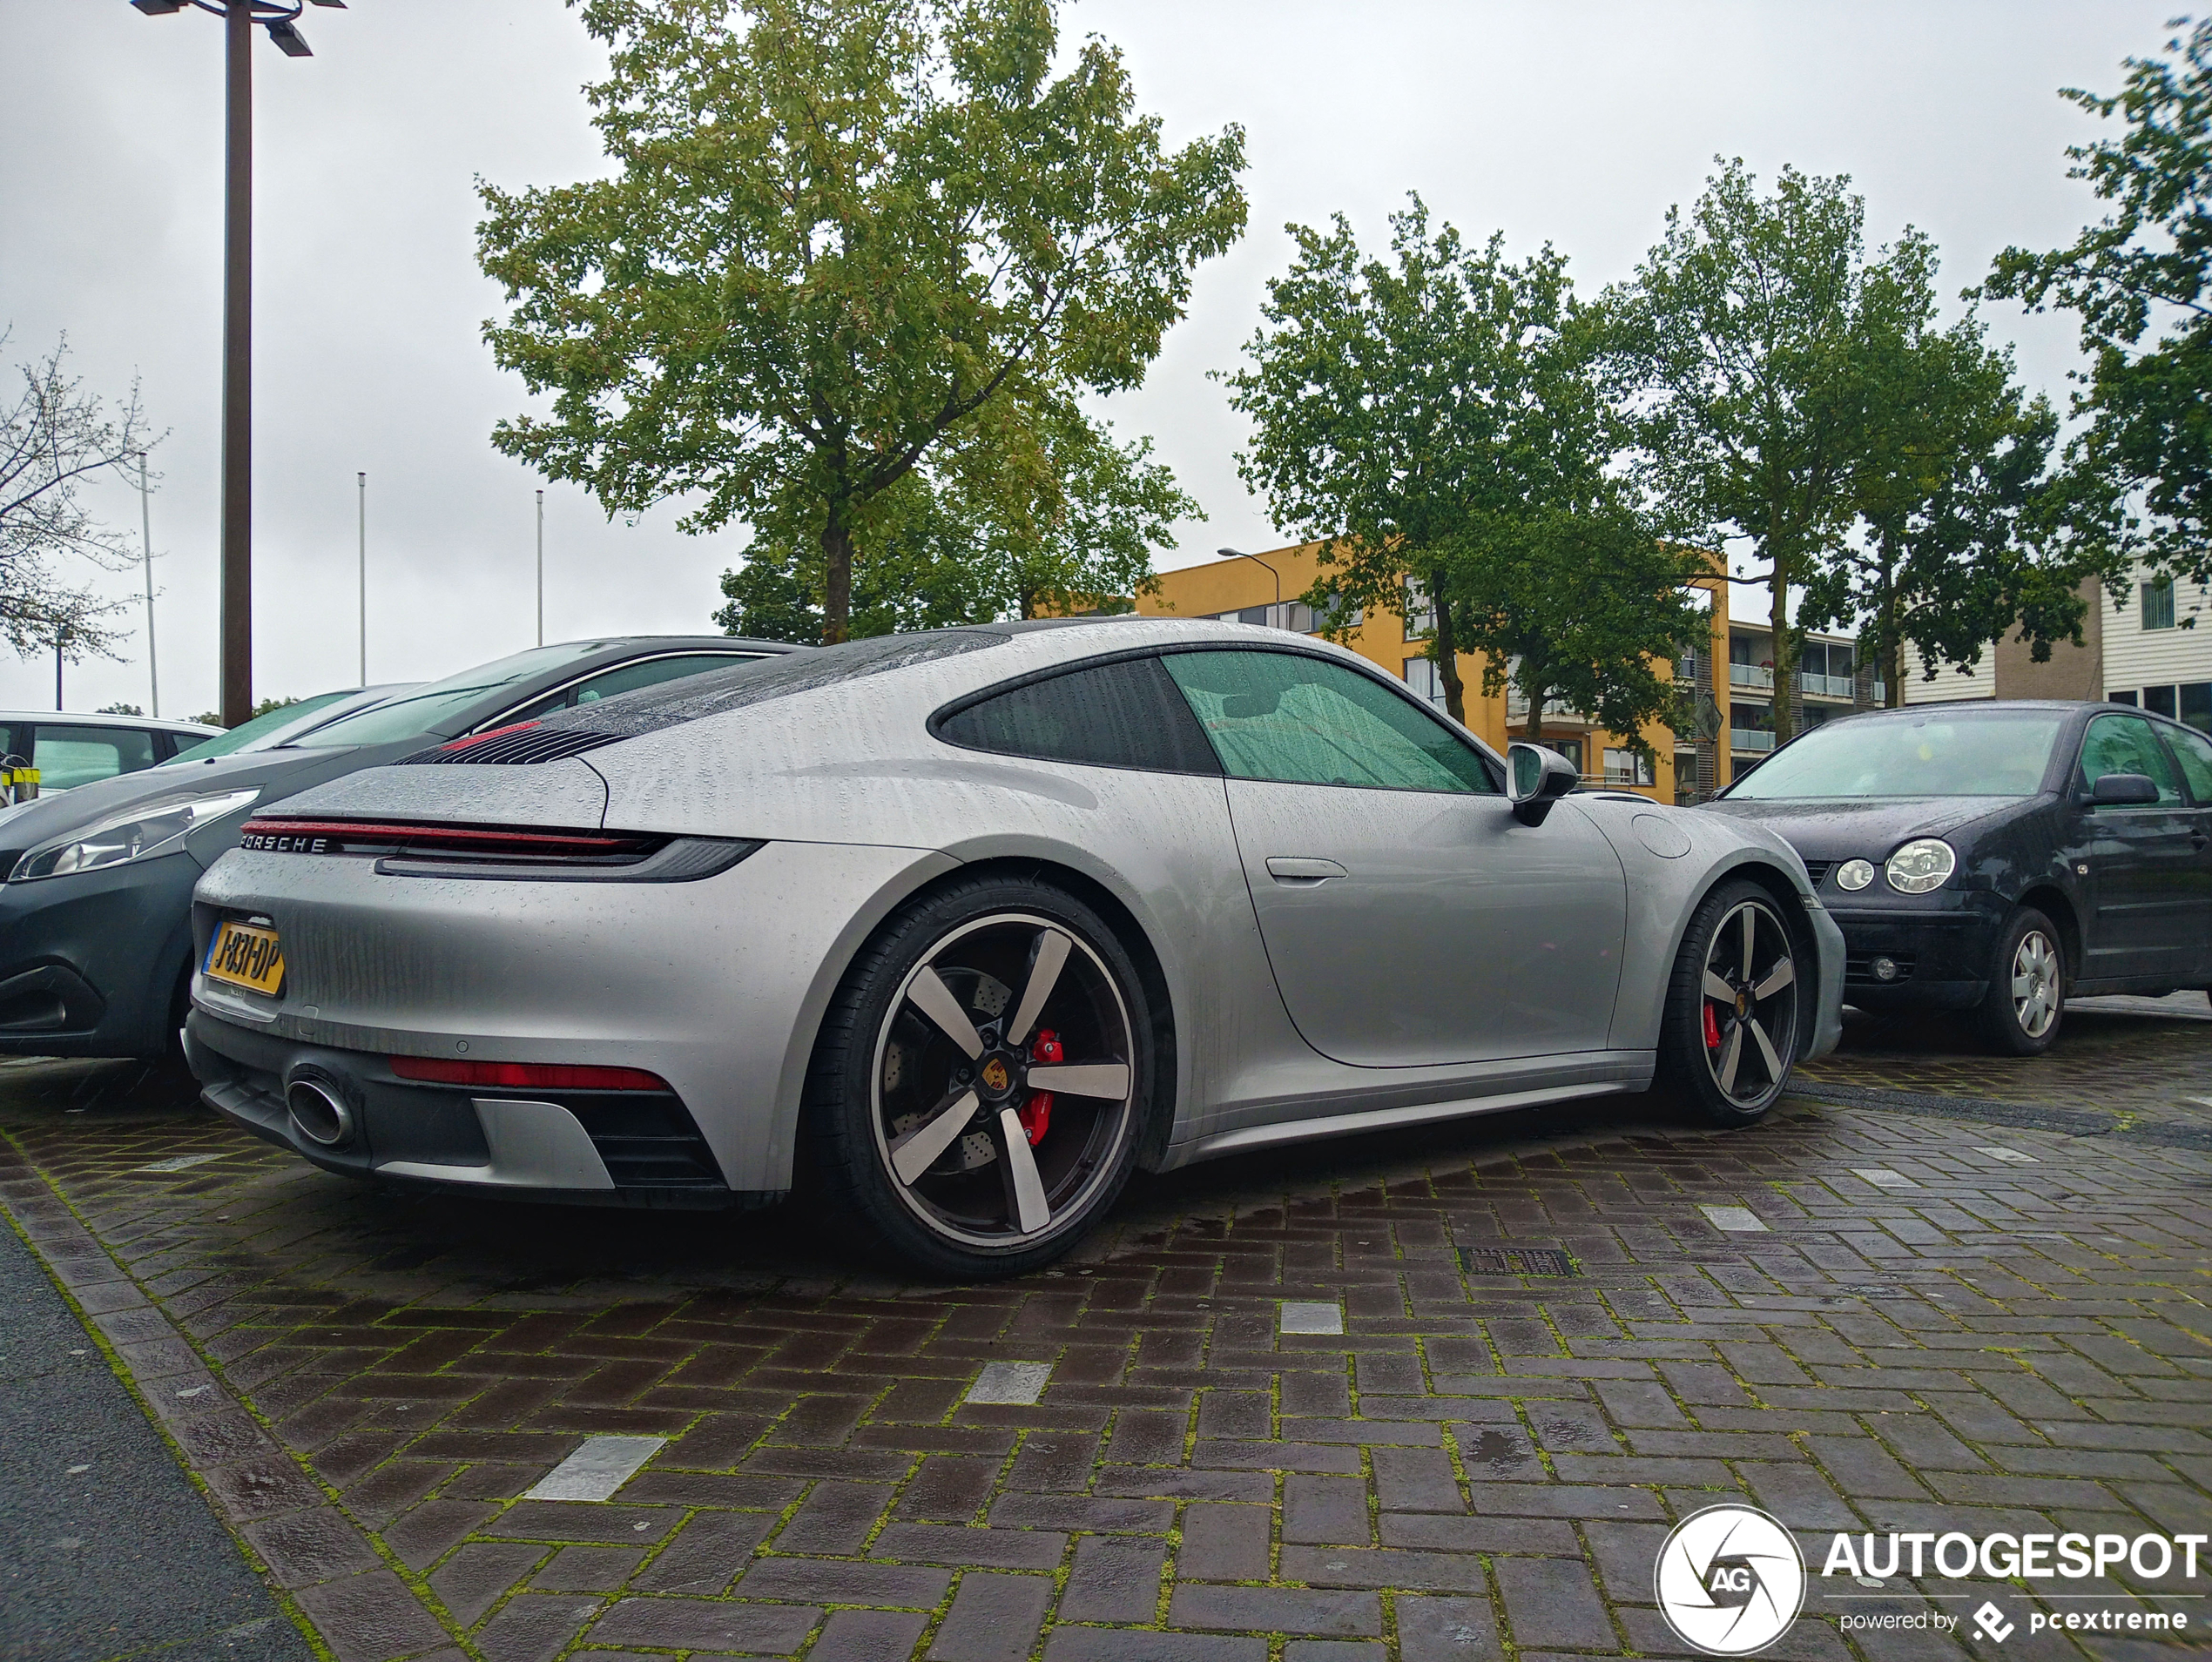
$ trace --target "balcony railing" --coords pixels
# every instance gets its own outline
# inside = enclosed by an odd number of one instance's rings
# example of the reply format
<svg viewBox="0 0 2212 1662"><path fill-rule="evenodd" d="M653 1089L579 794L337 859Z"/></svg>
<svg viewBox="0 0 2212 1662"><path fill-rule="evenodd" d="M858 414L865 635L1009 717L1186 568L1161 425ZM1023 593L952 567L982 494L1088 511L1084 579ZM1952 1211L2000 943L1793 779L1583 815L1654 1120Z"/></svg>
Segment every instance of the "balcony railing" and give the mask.
<svg viewBox="0 0 2212 1662"><path fill-rule="evenodd" d="M1773 686L1773 672L1770 667L1735 663L1729 664L1730 686L1770 689Z"/></svg>
<svg viewBox="0 0 2212 1662"><path fill-rule="evenodd" d="M1507 714L1509 719L1525 718L1527 711L1527 701L1524 694L1509 690L1507 696ZM1543 712L1546 717L1559 717L1576 721L1583 718L1563 700L1551 699L1545 702Z"/></svg>
<svg viewBox="0 0 2212 1662"><path fill-rule="evenodd" d="M1856 695L1852 676L1801 671L1798 676L1800 686L1805 693L1816 696L1848 700Z"/></svg>
<svg viewBox="0 0 2212 1662"><path fill-rule="evenodd" d="M1776 737L1773 732L1761 730L1736 727L1731 729L1730 747L1733 751L1753 752L1770 751L1775 747Z"/></svg>

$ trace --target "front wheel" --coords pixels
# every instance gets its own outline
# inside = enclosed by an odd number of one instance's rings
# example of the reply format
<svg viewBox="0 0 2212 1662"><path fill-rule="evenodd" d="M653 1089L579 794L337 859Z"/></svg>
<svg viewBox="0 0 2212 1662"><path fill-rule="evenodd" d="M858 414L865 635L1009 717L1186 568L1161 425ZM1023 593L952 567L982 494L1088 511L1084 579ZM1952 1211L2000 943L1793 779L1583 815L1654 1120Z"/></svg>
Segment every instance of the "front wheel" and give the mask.
<svg viewBox="0 0 2212 1662"><path fill-rule="evenodd" d="M1670 980L1661 1041L1661 1072L1703 1120L1723 1126L1744 1127L1763 1118L1787 1085L1798 1050L1802 1000L1796 941L1771 894L1757 884L1741 880L1722 885L1701 903L1687 932Z"/></svg>
<svg viewBox="0 0 2212 1662"><path fill-rule="evenodd" d="M805 1119L819 1169L844 1208L892 1255L936 1274L965 1279L1009 1275L1045 1265L1070 1248L1126 1184L1150 1100L1150 1013L1142 982L1121 943L1089 908L1062 891L1028 880L989 878L959 885L916 903L877 934L848 972L826 1019L809 1075Z"/></svg>
<svg viewBox="0 0 2212 1662"><path fill-rule="evenodd" d="M2024 906L2014 912L2000 939L1992 967L1990 984L1978 1013L1983 1033L1998 1053L2022 1056L2038 1054L2047 1049L2056 1038L2063 1015L2066 977L2062 943L2059 932L2043 912Z"/></svg>

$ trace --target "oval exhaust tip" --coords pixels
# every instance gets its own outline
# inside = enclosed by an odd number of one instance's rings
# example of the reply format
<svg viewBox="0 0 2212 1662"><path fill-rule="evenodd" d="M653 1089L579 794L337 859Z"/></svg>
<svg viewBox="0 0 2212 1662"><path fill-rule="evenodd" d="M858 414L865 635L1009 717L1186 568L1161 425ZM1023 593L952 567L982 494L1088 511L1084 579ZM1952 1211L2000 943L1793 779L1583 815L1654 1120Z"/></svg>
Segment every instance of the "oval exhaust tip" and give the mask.
<svg viewBox="0 0 2212 1662"><path fill-rule="evenodd" d="M320 1147L335 1147L352 1139L354 1120L348 1107L335 1093L317 1080L297 1079L287 1087L286 1099L291 1120L300 1135Z"/></svg>

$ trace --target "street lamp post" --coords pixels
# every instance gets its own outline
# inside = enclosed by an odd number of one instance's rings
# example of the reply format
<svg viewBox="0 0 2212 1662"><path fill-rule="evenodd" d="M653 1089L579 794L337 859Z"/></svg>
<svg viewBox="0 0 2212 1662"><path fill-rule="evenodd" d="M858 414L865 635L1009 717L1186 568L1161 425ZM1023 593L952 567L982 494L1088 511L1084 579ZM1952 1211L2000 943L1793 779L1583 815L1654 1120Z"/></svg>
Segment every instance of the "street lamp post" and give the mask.
<svg viewBox="0 0 2212 1662"><path fill-rule="evenodd" d="M1267 562L1250 554L1230 548L1221 548L1217 550L1217 557L1232 557L1248 560L1267 570L1274 582L1274 602L1278 611L1282 603L1280 573Z"/></svg>
<svg viewBox="0 0 2212 1662"><path fill-rule="evenodd" d="M359 677L361 684L365 687L368 684L366 669L366 472L357 472L358 505L358 533L357 602L359 636Z"/></svg>
<svg viewBox="0 0 2212 1662"><path fill-rule="evenodd" d="M307 3L343 10L345 0L130 0L149 17L175 14L188 4L226 19L225 275L220 606L220 718L226 726L237 726L253 715L251 603L252 30L258 24L287 57L312 55L295 23Z"/></svg>
<svg viewBox="0 0 2212 1662"><path fill-rule="evenodd" d="M536 493L536 644L542 647L543 643L543 602L544 585L543 544L543 490L539 488Z"/></svg>
<svg viewBox="0 0 2212 1662"><path fill-rule="evenodd" d="M159 716L158 683L150 523L150 485L148 474L149 455L143 448L136 453L139 463L142 509L142 540L145 597L145 609L150 681L151 715L157 719Z"/></svg>

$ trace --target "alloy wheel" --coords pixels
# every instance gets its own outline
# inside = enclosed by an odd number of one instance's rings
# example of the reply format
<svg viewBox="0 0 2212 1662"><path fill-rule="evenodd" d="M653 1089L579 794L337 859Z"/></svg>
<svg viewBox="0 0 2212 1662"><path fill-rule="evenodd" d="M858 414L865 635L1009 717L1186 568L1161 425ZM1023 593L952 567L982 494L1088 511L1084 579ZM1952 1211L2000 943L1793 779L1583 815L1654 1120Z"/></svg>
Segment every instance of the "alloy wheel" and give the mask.
<svg viewBox="0 0 2212 1662"><path fill-rule="evenodd" d="M1038 1240L1085 1206L1113 1171L1132 1124L1136 1051L1126 999L1100 953L1067 925L1035 914L1003 912L968 921L938 939L905 979L878 1033L871 1074L871 1120L879 1154L898 1197L934 1235L962 1245L1005 1248Z"/></svg>
<svg viewBox="0 0 2212 1662"><path fill-rule="evenodd" d="M2031 928L2024 932L2013 955L2011 992L2015 1019L2022 1033L2030 1039L2040 1039L2054 1023L2059 1011L2059 956L2054 942L2040 929Z"/></svg>
<svg viewBox="0 0 2212 1662"><path fill-rule="evenodd" d="M1763 901L1745 898L1723 914L1708 944L1703 972L1702 1031L1705 1063L1721 1095L1737 1109L1758 1109L1780 1091L1795 1054L1798 1004L1792 944L1788 931L1773 908Z"/></svg>

